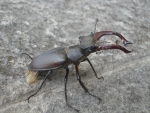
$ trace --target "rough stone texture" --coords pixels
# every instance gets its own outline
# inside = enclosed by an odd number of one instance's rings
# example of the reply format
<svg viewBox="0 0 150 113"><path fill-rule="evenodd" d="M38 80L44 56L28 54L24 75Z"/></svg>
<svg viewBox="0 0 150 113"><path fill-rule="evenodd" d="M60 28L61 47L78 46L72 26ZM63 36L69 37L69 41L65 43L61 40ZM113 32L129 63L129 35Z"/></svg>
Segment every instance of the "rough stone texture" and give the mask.
<svg viewBox="0 0 150 113"><path fill-rule="evenodd" d="M32 85L28 85L25 80L24 74L27 72L27 66L30 62L30 60L27 56L19 57L19 53L26 52L33 56L39 55L40 54L55 47L62 46L66 47L78 43L78 37L82 35L88 35L89 33L94 31L95 18L99 18L99 22L97 25L97 31L106 30L111 30L119 32L134 44L126 47L130 50L134 50L131 54L126 54L118 50L114 50L104 51L100 54L91 54L89 58L94 66L99 76L103 76L105 80L98 80L92 75L94 75L88 63L82 63L80 67L80 73L85 84L89 89L89 91L98 96L103 100L99 103L97 99L90 96L83 91L76 79L74 67L73 65L69 66L70 70L70 74L68 84L68 99L70 104L74 107L80 109L81 113L150 113L150 36L150 4L149 0L113 0L109 1L99 0L74 1L68 0L0 0L0 113L75 113L75 111L67 107L64 96L64 84L63 80L65 75L65 69L54 71L49 80L47 80L42 89L35 97L31 98L30 103L24 100L35 91L39 86L43 79L43 77L39 77L39 81ZM100 41L105 41L113 43L118 38L113 36L107 36Z"/></svg>

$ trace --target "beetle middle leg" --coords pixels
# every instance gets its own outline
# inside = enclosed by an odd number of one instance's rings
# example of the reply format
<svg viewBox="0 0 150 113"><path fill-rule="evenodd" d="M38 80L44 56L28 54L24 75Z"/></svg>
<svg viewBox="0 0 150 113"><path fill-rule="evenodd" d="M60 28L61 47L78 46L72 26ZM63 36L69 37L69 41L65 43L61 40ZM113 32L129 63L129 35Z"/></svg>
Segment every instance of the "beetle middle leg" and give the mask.
<svg viewBox="0 0 150 113"><path fill-rule="evenodd" d="M29 99L38 93L39 91L42 87L46 80L49 75L50 75L51 71L48 71L48 72L45 77L44 80L37 91L33 94L27 98L27 99L29 103Z"/></svg>
<svg viewBox="0 0 150 113"><path fill-rule="evenodd" d="M67 83L69 71L69 68L67 66L66 71L66 75L64 80L65 84L65 99L68 107L69 107L73 109L78 112L79 112L79 110L75 108L70 105L69 104L67 98Z"/></svg>
<svg viewBox="0 0 150 113"><path fill-rule="evenodd" d="M94 73L96 78L99 79L103 79L104 81L104 78L102 77L98 77L96 72L92 64L88 58L85 58L84 61L87 60L91 67Z"/></svg>
<svg viewBox="0 0 150 113"><path fill-rule="evenodd" d="M97 100L98 98L100 102L101 101L101 97L100 99L99 97L94 95L90 93L81 80L80 73L79 75L78 65L75 65L76 71L76 73L77 79L82 87L85 91L86 92L90 95L97 98Z"/></svg>

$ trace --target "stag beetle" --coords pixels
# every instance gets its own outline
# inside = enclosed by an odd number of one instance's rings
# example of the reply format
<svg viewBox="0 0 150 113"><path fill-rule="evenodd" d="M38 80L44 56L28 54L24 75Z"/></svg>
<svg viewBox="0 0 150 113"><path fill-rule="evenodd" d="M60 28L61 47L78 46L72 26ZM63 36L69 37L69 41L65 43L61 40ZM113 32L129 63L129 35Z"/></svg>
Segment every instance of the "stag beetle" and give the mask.
<svg viewBox="0 0 150 113"><path fill-rule="evenodd" d="M102 36L107 35L115 35L119 37L122 41L125 47L128 44L132 44L132 43L128 41L120 34L116 32L112 31L99 31L101 32L96 32L89 34L91 35L84 36L80 36L79 39L79 44L67 47L58 47L48 51L34 58L32 58L29 54L25 53L20 54L22 55L25 54L29 56L32 60L28 67L28 70L30 70L26 73L27 81L30 83L34 82L36 77L37 77L39 71L48 71L48 73L46 74L44 79L38 90L32 95L28 97L28 103L30 98L37 94L37 93L41 88L49 75L50 75L52 71L57 69L62 68L66 69L66 74L64 79L65 87L64 85L65 95L65 99L68 106L73 109L77 111L79 111L79 110L73 107L68 103L67 96L67 82L69 71L68 65L71 64L71 63L75 65L75 67L77 79L84 90L90 95L97 98L97 99L101 100L102 99L90 93L89 91L81 80L78 67L81 62L87 61L91 67L94 73L95 77L99 79L100 79L104 77L98 77L96 72L92 64L88 58L86 57L92 53L102 50L114 49L118 49L124 52L124 53L128 53L132 52L130 51L125 48L121 46L117 43L116 44L104 45L97 44L97 42ZM96 24L95 25L95 32L96 30ZM98 20L96 20L96 23L97 23Z"/></svg>

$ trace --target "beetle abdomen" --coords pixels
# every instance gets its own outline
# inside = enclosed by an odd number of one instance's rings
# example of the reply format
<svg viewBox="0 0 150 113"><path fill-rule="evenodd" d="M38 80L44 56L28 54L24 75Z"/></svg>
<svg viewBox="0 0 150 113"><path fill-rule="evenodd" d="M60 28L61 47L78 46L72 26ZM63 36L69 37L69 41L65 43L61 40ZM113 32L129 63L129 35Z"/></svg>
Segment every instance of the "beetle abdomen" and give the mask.
<svg viewBox="0 0 150 113"><path fill-rule="evenodd" d="M62 66L64 66L62 65L66 62L67 58L66 52L65 48L59 47L60 48L55 48L44 53L34 58L33 59L29 66L29 70L33 70L34 71L39 70L37 71L43 70L47 70L56 69Z"/></svg>

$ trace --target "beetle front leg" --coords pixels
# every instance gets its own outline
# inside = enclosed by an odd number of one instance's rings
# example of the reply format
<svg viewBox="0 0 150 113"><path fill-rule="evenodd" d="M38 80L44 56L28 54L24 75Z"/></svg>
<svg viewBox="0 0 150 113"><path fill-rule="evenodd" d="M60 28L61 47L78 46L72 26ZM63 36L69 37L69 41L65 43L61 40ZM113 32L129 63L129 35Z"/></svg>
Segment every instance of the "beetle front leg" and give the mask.
<svg viewBox="0 0 150 113"><path fill-rule="evenodd" d="M69 71L68 66L66 69L66 75L64 80L65 84L65 99L68 107L69 107L75 110L75 111L79 112L79 110L75 108L73 108L73 107L69 105L67 98L67 83Z"/></svg>
<svg viewBox="0 0 150 113"><path fill-rule="evenodd" d="M102 77L98 77L96 72L92 64L88 58L83 59L86 60L87 60L91 67L94 73L96 78L99 79L103 79L104 81L104 78Z"/></svg>
<svg viewBox="0 0 150 113"><path fill-rule="evenodd" d="M46 75L44 80L37 91L33 94L27 98L27 99L29 103L29 99L38 93L38 92L42 87L46 80L48 76L51 72L52 71L48 71L48 73Z"/></svg>
<svg viewBox="0 0 150 113"><path fill-rule="evenodd" d="M77 79L82 87L85 91L86 92L90 95L97 98L100 102L101 100L102 99L90 93L84 84L81 80L81 79L78 69L78 65L75 65L76 71L76 73Z"/></svg>

